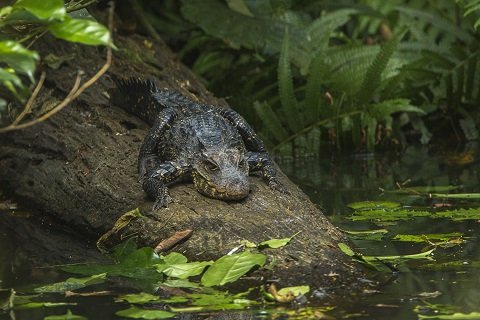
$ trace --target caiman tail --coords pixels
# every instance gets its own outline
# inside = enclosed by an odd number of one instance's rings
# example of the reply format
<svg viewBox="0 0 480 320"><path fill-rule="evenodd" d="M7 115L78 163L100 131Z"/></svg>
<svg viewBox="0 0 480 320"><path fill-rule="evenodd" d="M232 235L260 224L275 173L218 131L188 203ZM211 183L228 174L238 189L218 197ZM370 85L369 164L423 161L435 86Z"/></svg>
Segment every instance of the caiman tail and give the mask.
<svg viewBox="0 0 480 320"><path fill-rule="evenodd" d="M160 112L166 108L175 108L180 111L186 109L191 111L202 108L201 105L194 102L176 91L169 89L159 89L154 81L135 78L127 79L113 79L117 87L110 91L111 100L113 104L142 119L151 125L153 125Z"/></svg>

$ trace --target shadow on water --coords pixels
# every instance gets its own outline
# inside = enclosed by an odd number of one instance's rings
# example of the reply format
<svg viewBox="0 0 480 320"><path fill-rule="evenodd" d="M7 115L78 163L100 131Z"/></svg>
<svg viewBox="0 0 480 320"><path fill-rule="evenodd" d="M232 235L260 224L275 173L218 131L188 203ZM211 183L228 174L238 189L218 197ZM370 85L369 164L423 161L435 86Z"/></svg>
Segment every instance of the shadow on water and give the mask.
<svg viewBox="0 0 480 320"><path fill-rule="evenodd" d="M347 231L384 230L376 239L360 236L352 236L355 252L368 256L390 256L414 254L435 248L433 259L388 265L387 272L374 271L383 284L375 291L367 292L354 304L343 305L340 300L333 311L320 313L339 318L392 319L416 319L421 315L426 315L480 312L480 241L477 235L480 231L480 209L477 217L461 219L449 218L437 218L439 213L453 209L480 208L479 198L453 199L442 197L429 197L427 192L397 192L415 187L429 188L436 191L446 187L453 193L480 193L480 163L477 159L480 151L474 145L461 152L430 151L424 148L408 148L402 155L355 155L281 163L282 170L307 193L313 201L323 208L333 223L340 228ZM28 284L54 282L58 274L48 269L42 271L29 269L27 264L22 266L23 261L36 250L34 242L27 248L18 248L19 232L23 235L35 232L33 227L28 226L14 234L15 227L8 218L6 224L0 218L0 288L20 287ZM398 219L358 219L348 204L367 201L385 201L397 203L405 210L419 210L428 214ZM118 308L111 298L99 297L88 300L88 304L82 303L82 298L68 300L79 304L70 308L76 313L95 319L117 319L113 314ZM245 312L231 312L228 316L217 311L202 315L184 313L181 317L192 319L200 318L237 319L264 318L287 319L289 314L276 315L273 311L253 310ZM42 309L28 313L17 312L17 319L43 319L44 315L60 313ZM80 241L64 245L73 248L76 255L65 257L73 262L82 260L81 254L84 244ZM426 241L399 241L392 238L398 235L415 235ZM427 238L423 235L440 235L455 234L444 241ZM0 313L0 319L11 319L8 313ZM90 261L101 261L101 256L91 256ZM49 298L62 301L63 297L56 296ZM56 242L54 235L44 235ZM314 306L316 302L312 301L310 306ZM45 261L51 259L46 255Z"/></svg>

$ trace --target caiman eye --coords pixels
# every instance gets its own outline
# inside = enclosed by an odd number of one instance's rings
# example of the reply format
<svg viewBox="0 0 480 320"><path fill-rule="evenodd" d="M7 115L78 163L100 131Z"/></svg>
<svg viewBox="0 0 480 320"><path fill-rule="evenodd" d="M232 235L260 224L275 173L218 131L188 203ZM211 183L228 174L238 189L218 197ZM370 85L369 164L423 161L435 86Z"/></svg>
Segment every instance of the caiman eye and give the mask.
<svg viewBox="0 0 480 320"><path fill-rule="evenodd" d="M205 169L210 172L213 172L218 170L219 168L217 164L211 161L207 161L205 165Z"/></svg>

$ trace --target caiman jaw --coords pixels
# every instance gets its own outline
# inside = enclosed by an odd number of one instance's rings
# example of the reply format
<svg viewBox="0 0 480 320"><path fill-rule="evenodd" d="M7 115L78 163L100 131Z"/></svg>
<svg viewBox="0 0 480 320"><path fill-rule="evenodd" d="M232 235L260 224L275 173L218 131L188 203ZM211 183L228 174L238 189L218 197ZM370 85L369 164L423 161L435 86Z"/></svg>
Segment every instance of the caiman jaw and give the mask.
<svg viewBox="0 0 480 320"><path fill-rule="evenodd" d="M192 174L194 184L197 191L202 194L208 197L216 199L225 200L239 200L243 199L249 195L250 187L247 178L243 180L237 178L232 181L226 186L220 186L216 185L211 181L207 180L206 178L194 171Z"/></svg>

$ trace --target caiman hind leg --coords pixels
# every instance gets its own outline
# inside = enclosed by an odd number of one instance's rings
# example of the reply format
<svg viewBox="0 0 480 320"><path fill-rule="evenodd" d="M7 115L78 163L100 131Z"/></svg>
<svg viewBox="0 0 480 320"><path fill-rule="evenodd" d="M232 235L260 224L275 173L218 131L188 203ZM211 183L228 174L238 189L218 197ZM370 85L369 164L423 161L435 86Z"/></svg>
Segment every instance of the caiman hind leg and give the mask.
<svg viewBox="0 0 480 320"><path fill-rule="evenodd" d="M183 167L174 162L165 162L157 166L156 169L145 178L143 180L143 188L150 197L155 200L153 207L154 211L155 210L162 207L167 207L169 202L171 202L171 198L168 193L167 185L168 185L182 178L188 172Z"/></svg>

